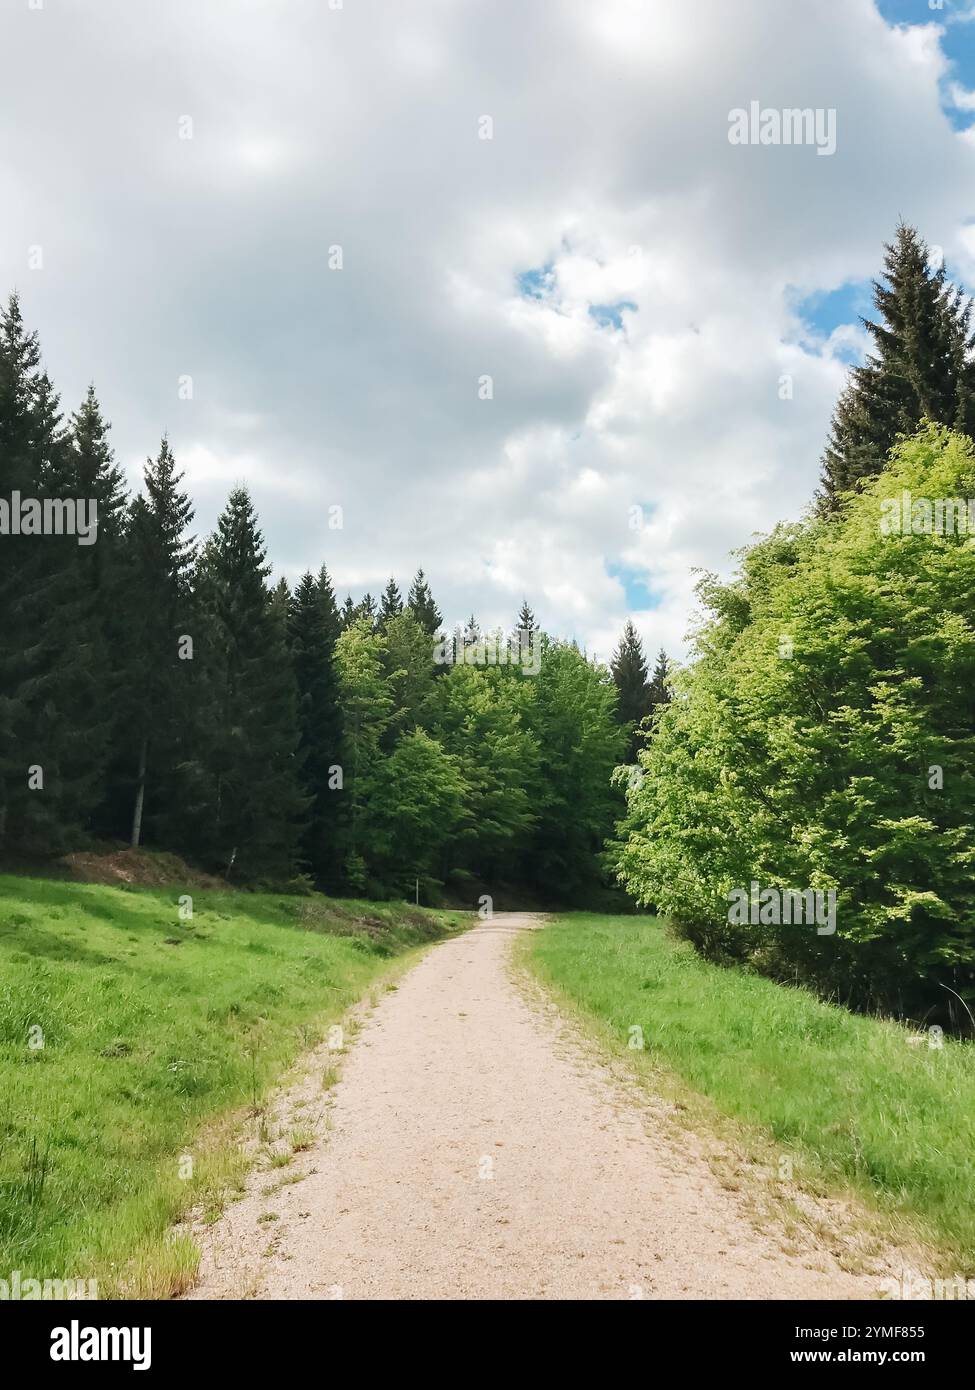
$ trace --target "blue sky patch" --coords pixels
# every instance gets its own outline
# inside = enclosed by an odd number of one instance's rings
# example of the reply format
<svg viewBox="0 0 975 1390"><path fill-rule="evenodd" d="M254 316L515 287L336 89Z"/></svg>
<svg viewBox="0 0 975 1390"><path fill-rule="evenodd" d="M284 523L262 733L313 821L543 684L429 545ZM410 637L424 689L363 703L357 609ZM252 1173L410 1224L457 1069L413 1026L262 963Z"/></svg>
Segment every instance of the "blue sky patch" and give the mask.
<svg viewBox="0 0 975 1390"><path fill-rule="evenodd" d="M803 297L790 287L786 290L787 300L807 330L826 338L838 327L851 324L860 329L860 317L874 318L876 311L873 302L872 280L866 279L861 281L850 281L832 291L816 291ZM862 354L851 345L841 345L836 350L836 356L850 363L862 361Z"/></svg>
<svg viewBox="0 0 975 1390"><path fill-rule="evenodd" d="M860 317L873 317L876 312L873 302L872 281L867 279L862 281L851 281L832 291L817 291L797 301L795 308L802 320L817 332L827 337L838 327L849 324L859 326Z"/></svg>
<svg viewBox="0 0 975 1390"><path fill-rule="evenodd" d="M549 263L541 267L535 268L519 273L516 278L519 293L522 297L540 300L548 296L555 287L555 276L553 264Z"/></svg>
<svg viewBox="0 0 975 1390"><path fill-rule="evenodd" d="M606 563L606 570L611 577L619 581L623 588L628 612L646 611L657 608L662 601L662 595L652 589L646 579L645 572L617 563Z"/></svg>
<svg viewBox="0 0 975 1390"><path fill-rule="evenodd" d="M970 0L945 0L940 4L930 5L924 0L877 0L878 11L887 23L900 25L937 24L943 29L942 48L953 65L943 85L942 100L946 116L956 129L965 129L975 124L975 110L958 108L951 103L950 86L955 82L969 90L975 89L975 8Z"/></svg>
<svg viewBox="0 0 975 1390"><path fill-rule="evenodd" d="M614 304L590 305L588 311L590 315L600 327L612 327L616 329L622 329L623 325L622 316L624 310L637 311L639 306L631 301L620 301Z"/></svg>

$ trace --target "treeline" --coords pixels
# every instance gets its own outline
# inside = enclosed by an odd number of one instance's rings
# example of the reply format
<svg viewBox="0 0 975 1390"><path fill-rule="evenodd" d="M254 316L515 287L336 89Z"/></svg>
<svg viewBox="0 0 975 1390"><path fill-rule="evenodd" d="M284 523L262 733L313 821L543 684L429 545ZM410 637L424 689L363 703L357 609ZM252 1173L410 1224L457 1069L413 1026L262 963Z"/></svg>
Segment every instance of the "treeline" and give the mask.
<svg viewBox="0 0 975 1390"><path fill-rule="evenodd" d="M49 855L102 839L166 848L241 883L313 883L333 893L414 894L430 900L447 881L457 888L496 881L534 886L545 897L571 899L604 880L600 851L624 803L610 776L625 754L632 716L620 714L613 677L574 646L540 633L527 603L514 622L533 659L496 660L505 641L484 642L473 617L464 632L466 660L444 662L443 619L421 569L405 597L392 579L377 604L370 595L338 605L327 568L275 587L253 503L244 488L234 489L212 535L198 544L193 535L194 510L167 440L146 464L142 492L129 498L93 388L67 422L13 297L0 318L0 498L93 499L97 505L97 543L79 545L77 535L18 534L12 525L0 539L0 588L5 616L0 664L0 847L5 855ZM649 710L649 685L630 666L628 679Z"/></svg>
<svg viewBox="0 0 975 1390"><path fill-rule="evenodd" d="M975 635L975 553L969 499L975 498L975 381L968 304L913 229L902 226L886 252L886 282L875 285L878 320L866 323L876 347L854 371L836 410L817 504L800 523L784 525L740 553L740 573L728 584L706 575L698 590L705 610L693 653L639 758L643 774L629 779L628 808L614 853L621 880L640 901L656 906L711 958L748 963L780 979L806 982L845 1003L970 1027L966 1005L975 1010ZM835 896L835 932L783 910L787 893L806 892Z"/></svg>

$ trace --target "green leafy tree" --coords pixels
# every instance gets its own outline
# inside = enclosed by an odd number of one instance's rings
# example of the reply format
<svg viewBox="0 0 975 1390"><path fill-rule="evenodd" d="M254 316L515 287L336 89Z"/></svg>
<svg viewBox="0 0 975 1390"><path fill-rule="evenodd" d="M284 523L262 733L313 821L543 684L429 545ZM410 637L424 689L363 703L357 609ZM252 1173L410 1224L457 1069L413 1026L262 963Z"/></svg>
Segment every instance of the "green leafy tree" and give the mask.
<svg viewBox="0 0 975 1390"><path fill-rule="evenodd" d="M465 779L465 822L455 835L453 867L470 870L489 880L503 875L506 860L516 857L537 819L535 808L539 762L539 744L527 724L534 695L531 683L508 680L503 668L483 668L456 664L435 684L436 706L433 729L441 745L459 761Z"/></svg>
<svg viewBox="0 0 975 1390"><path fill-rule="evenodd" d="M382 766L382 775L378 783L375 778L367 812L370 856L384 884L399 891L408 891L415 879L436 881L444 850L464 814L465 784L458 760L422 729L415 729L403 736Z"/></svg>
<svg viewBox="0 0 975 1390"><path fill-rule="evenodd" d="M971 866L974 861L975 639L970 612L975 560L966 532L947 534L884 531L890 506L906 491L921 499L975 497L975 454L970 439L931 425L895 450L885 473L866 484L837 521L782 528L747 552L740 577L729 587L708 581L702 590L713 614L698 636L695 660L676 678L677 691L641 760L648 774L630 793L619 872L632 894L666 912L700 948L718 958L747 959L777 977L803 980L854 1005L908 1012L946 1006L952 991L975 1003L975 918ZM728 896L754 883L765 889L836 892L835 932L819 933L814 926L734 921Z"/></svg>
<svg viewBox="0 0 975 1390"><path fill-rule="evenodd" d="M552 642L545 646L538 675L529 680L536 693L530 709L530 726L539 746L539 767L534 806L539 818L522 864L526 875L547 891L566 898L602 880L601 849L621 809L622 797L612 783L613 771L625 754L626 734L616 719L616 690L608 670L589 661L571 644Z"/></svg>
<svg viewBox="0 0 975 1390"><path fill-rule="evenodd" d="M344 798L346 805L342 851L343 874L350 887L359 892L365 887L368 869L366 857L370 850L366 817L373 791L381 786L379 770L384 762L384 736L394 714L394 703L384 673L385 640L373 632L367 620L359 620L344 630L334 646L343 719L342 761Z"/></svg>
<svg viewBox="0 0 975 1390"><path fill-rule="evenodd" d="M383 665L388 690L393 702L393 714L387 732L387 741L391 742L398 733L426 723L433 684L433 646L430 636L418 622L410 609L406 609L388 620L385 626Z"/></svg>

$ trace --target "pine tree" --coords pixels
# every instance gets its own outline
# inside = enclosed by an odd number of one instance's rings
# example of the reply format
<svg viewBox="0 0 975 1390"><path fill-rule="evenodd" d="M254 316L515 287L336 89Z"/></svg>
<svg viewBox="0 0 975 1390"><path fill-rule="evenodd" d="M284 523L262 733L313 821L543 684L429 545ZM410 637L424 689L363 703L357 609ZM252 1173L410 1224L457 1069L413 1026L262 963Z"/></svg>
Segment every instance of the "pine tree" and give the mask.
<svg viewBox="0 0 975 1390"><path fill-rule="evenodd" d="M302 846L303 857L318 884L333 891L339 887L341 864L340 830L342 807L342 791L333 772L341 764L342 724L334 647L342 627L328 571L323 564L316 579L309 572L303 576L290 600L288 625L289 643L297 686L301 786L310 803Z"/></svg>
<svg viewBox="0 0 975 1390"><path fill-rule="evenodd" d="M76 489L75 496L93 499L97 503L98 543L90 547L80 547L81 553L92 569L91 584L97 588L101 580L101 569L105 564L118 564L117 549L124 531L128 499L123 472L116 462L108 437L111 425L103 417L93 385L89 385L84 401L71 418L69 446L70 483Z"/></svg>
<svg viewBox="0 0 975 1390"><path fill-rule="evenodd" d="M518 633L525 632L530 634L538 630L538 626L533 611L525 598L517 619L516 630Z"/></svg>
<svg viewBox="0 0 975 1390"><path fill-rule="evenodd" d="M381 598L378 616L378 631L384 631L390 619L401 613L404 607L401 595L395 579L391 577L388 582Z"/></svg>
<svg viewBox="0 0 975 1390"><path fill-rule="evenodd" d="M103 747L90 747L84 733L95 702L97 654L90 639L89 615L78 582L78 535L0 534L0 603L4 615L0 648L0 847L11 842L33 850L61 849L88 822L103 769ZM68 441L55 391L41 367L37 335L26 331L15 295L0 316L0 494L11 511L20 511L13 494L39 501L68 498Z"/></svg>
<svg viewBox="0 0 975 1390"><path fill-rule="evenodd" d="M344 632L356 619L356 607L352 599L351 595L347 595L340 613L340 618L341 628Z"/></svg>
<svg viewBox="0 0 975 1390"><path fill-rule="evenodd" d="M157 459L147 459L144 471L144 493L133 500L126 533L126 623L130 646L126 677L126 722L130 734L123 751L127 764L125 781L131 796L130 844L135 848L141 844L148 793L151 814L162 814L173 795L172 780L181 758L190 716L193 666L181 650L181 638L193 636L190 596L190 573L195 551L194 542L186 534L194 514L188 495L179 488L182 480L167 438L163 437Z"/></svg>
<svg viewBox="0 0 975 1390"><path fill-rule="evenodd" d="M975 363L969 358L975 339L970 329L971 304L948 279L944 264L933 269L928 247L914 228L900 224L893 244L885 245L885 284L874 282L874 298L880 321L861 320L874 339L874 349L863 365L854 367L834 412L829 442L825 451L818 505L823 515L838 510L843 494L882 470L897 436L913 434L923 417L971 433L975 430Z"/></svg>
<svg viewBox="0 0 975 1390"><path fill-rule="evenodd" d="M632 620L628 619L610 666L617 691L617 715L619 722L629 729L629 758L632 762L641 743L638 733L639 725L653 707L653 699L642 642L635 629Z"/></svg>
<svg viewBox="0 0 975 1390"><path fill-rule="evenodd" d="M129 646L125 620L125 529L129 502L122 470L117 464L108 438L110 426L102 414L93 385L71 419L66 460L65 495L90 500L97 509L97 544L76 547L78 598L83 610L83 623L94 658L94 699L82 715L82 728L89 756L96 767L100 802L104 800L115 750L124 739L123 712L117 695L124 682ZM98 811L102 828L114 829L107 807Z"/></svg>
<svg viewBox="0 0 975 1390"><path fill-rule="evenodd" d="M670 701L671 693L668 685L669 667L669 662L664 649L660 648L657 658L656 664L651 677L649 690L651 704L654 711Z"/></svg>
<svg viewBox="0 0 975 1390"><path fill-rule="evenodd" d="M371 631L376 631L377 609L376 601L368 591L359 602L353 607L351 622L356 623L364 621L368 624Z"/></svg>
<svg viewBox="0 0 975 1390"><path fill-rule="evenodd" d="M470 646L476 643L480 640L480 630L475 615L471 614L466 623L463 635L463 639L466 645Z"/></svg>
<svg viewBox="0 0 975 1390"><path fill-rule="evenodd" d="M443 620L442 615L435 602L421 567L417 571L408 595L407 605L426 632L432 637L437 635Z"/></svg>
<svg viewBox="0 0 975 1390"><path fill-rule="evenodd" d="M205 620L205 660L211 703L205 764L210 785L205 817L197 829L197 841L212 862L249 881L288 879L295 871L308 801L299 788L299 726L295 677L289 657L285 613L268 588L270 567L252 503L246 488L234 489L203 554L199 578L200 597Z"/></svg>
<svg viewBox="0 0 975 1390"><path fill-rule="evenodd" d="M290 620L292 598L292 594L286 578L282 576L271 591L270 600L272 609L279 619L287 626Z"/></svg>

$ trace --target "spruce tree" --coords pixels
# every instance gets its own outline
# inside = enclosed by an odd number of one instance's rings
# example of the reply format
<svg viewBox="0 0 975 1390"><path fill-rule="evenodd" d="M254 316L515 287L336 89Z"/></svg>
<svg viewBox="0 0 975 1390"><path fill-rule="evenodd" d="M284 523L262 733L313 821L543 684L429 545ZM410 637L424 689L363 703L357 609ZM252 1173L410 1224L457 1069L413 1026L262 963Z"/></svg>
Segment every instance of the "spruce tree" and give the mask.
<svg viewBox="0 0 975 1390"><path fill-rule="evenodd" d="M657 660L650 681L650 696L651 706L655 712L660 706L669 702L671 695L667 682L669 674L669 664L667 656L663 648L658 651Z"/></svg>
<svg viewBox="0 0 975 1390"><path fill-rule="evenodd" d="M380 600L378 619L378 631L384 631L390 619L403 612L403 601L395 579L391 577L388 582Z"/></svg>
<svg viewBox="0 0 975 1390"><path fill-rule="evenodd" d="M292 594L286 578L281 577L271 591L271 606L278 618L284 622L286 629L290 621Z"/></svg>
<svg viewBox="0 0 975 1390"><path fill-rule="evenodd" d="M635 629L632 620L628 619L610 666L617 691L617 719L630 730L628 754L630 761L634 760L641 741L637 732L641 722L652 709L653 700L642 642Z"/></svg>
<svg viewBox="0 0 975 1390"><path fill-rule="evenodd" d="M126 624L129 642L129 657L126 670L125 719L128 734L121 751L125 759L124 788L131 805L129 836L132 847L141 845L148 797L150 815L164 815L175 794L173 783L176 769L182 760L192 708L193 661L187 658L183 638L195 636L191 613L190 575L195 549L193 539L186 534L194 514L188 495L180 489L182 480L167 438L163 437L157 459L147 459L144 471L144 490L131 505L126 534Z"/></svg>
<svg viewBox="0 0 975 1390"><path fill-rule="evenodd" d="M538 630L538 625L534 614L526 598L523 603L517 619L516 631L520 633L523 632L532 633Z"/></svg>
<svg viewBox="0 0 975 1390"><path fill-rule="evenodd" d="M76 548L77 594L83 610L83 622L93 655L94 699L82 716L84 735L91 759L97 763L100 804L109 796L109 769L120 743L124 741L123 713L118 694L124 684L129 645L125 619L125 534L128 500L123 473L116 461L108 438L110 426L103 416L92 384L70 423L64 489L67 496L89 500L97 507L97 544ZM108 805L99 805L98 827L114 830Z"/></svg>
<svg viewBox="0 0 975 1390"><path fill-rule="evenodd" d="M4 617L0 644L0 848L11 843L37 852L63 848L88 823L103 770L103 744L91 747L85 733L96 698L96 652L91 641L90 617L78 583L78 535L14 534L14 528L0 538L0 602ZM41 366L37 334L26 331L15 295L0 316L0 495L12 513L21 511L14 493L37 502L68 499L68 441L56 393Z"/></svg>
<svg viewBox="0 0 975 1390"><path fill-rule="evenodd" d="M109 440L110 424L103 417L94 387L90 385L81 406L71 417L69 437L69 477L76 496L93 499L97 503L98 544L80 549L92 572L89 582L97 589L102 580L102 568L119 563L117 550L124 532L128 500L123 471L116 462Z"/></svg>
<svg viewBox="0 0 975 1390"><path fill-rule="evenodd" d="M370 631L376 631L377 608L376 601L368 591L353 609L351 622L356 623L364 621L369 625Z"/></svg>
<svg viewBox="0 0 975 1390"><path fill-rule="evenodd" d="M300 768L300 782L310 803L302 843L302 855L318 885L334 891L339 887L341 867L340 832L344 792L332 770L341 766L342 724L334 647L342 627L328 571L323 564L316 579L306 572L290 598L288 626L289 644L297 686Z"/></svg>
<svg viewBox="0 0 975 1390"><path fill-rule="evenodd" d="M885 246L885 283L874 282L874 298L879 320L861 320L873 339L873 350L862 365L853 367L833 415L830 438L824 454L818 506L822 514L838 510L844 492L854 489L860 481L881 471L898 436L913 434L923 417L970 433L975 432L975 364L969 359L975 338L970 328L971 304L948 279L945 265L932 266L928 247L915 229L901 223L893 243Z"/></svg>
<svg viewBox="0 0 975 1390"><path fill-rule="evenodd" d="M287 616L267 586L270 572L263 539L247 489L235 488L206 547L200 568L199 593L205 624L205 668L211 705L205 763L209 784L204 817L197 830L198 842L212 862L237 879L282 881L296 870L308 799L301 793L297 689L288 649Z"/></svg>
<svg viewBox="0 0 975 1390"><path fill-rule="evenodd" d="M419 568L416 573L408 595L407 606L413 613L415 618L431 637L437 635L443 620L442 615L434 600L422 568Z"/></svg>

